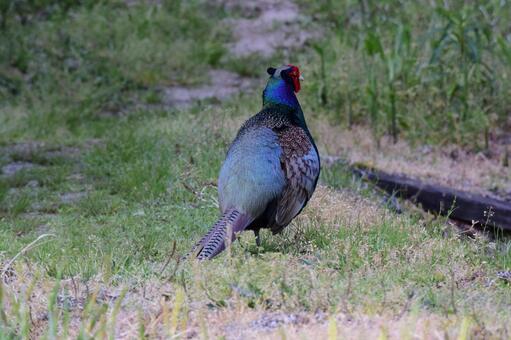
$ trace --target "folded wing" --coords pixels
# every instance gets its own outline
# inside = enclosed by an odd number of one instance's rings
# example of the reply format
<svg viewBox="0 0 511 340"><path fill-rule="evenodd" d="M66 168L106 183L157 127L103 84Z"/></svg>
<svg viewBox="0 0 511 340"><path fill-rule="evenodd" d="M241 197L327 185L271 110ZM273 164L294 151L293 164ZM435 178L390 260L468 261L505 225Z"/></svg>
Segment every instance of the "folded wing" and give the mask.
<svg viewBox="0 0 511 340"><path fill-rule="evenodd" d="M290 222L303 208L311 197L316 185L320 170L320 163L317 151L304 130L298 127L290 127L278 133L283 152L281 158L281 165L286 178L286 184L281 197L277 205L277 209L275 217L275 226L272 228L273 232L278 232Z"/></svg>

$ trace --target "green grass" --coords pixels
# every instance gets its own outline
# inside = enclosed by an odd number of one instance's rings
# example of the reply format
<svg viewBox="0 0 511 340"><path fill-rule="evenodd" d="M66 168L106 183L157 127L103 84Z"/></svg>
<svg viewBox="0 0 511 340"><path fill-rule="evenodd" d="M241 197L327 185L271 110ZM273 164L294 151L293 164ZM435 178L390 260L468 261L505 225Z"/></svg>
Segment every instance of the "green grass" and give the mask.
<svg viewBox="0 0 511 340"><path fill-rule="evenodd" d="M509 287L497 281L486 287L497 271L511 267L508 240L460 239L457 235L444 236L441 221L425 222L411 215L399 217L383 209L381 222L355 222L315 219L315 209L307 213L310 218L299 219L282 237L264 233L262 249L257 249L250 232L234 245L232 253L196 267L188 263L182 264L176 276L172 274L176 255L167 270L160 272L172 249L173 241L177 242L176 254L184 254L217 217L215 180L226 146L235 131L217 122L234 118L220 109L208 109L197 115L186 112L133 116L116 124L100 145L86 153L78 167L86 179L82 187L71 178L45 176L47 183L36 191L22 192L0 221L0 242L4 259L9 259L44 231L56 236L23 255L23 261L37 267L45 280L74 277L89 281L99 276L106 285L143 285L146 280L170 280L175 288L184 284L188 303L201 301L225 308L240 303L254 309L313 312L319 310L334 311L342 307L352 312L399 314L409 299L413 308L433 313L460 315L484 314L482 324L495 325L491 318L504 318L510 302ZM322 183L351 189L352 195L371 198L370 192L357 190L357 183L338 169L328 169L323 172ZM57 194L69 189L87 190L87 197L73 204L61 204ZM34 202L53 207L52 215L29 216L25 214ZM52 166L69 174L69 164ZM371 208L361 203L350 208L362 210ZM26 172L26 179L38 177L37 172ZM63 313L57 307L54 312L62 319ZM244 111L236 114L244 116L250 112Z"/></svg>
<svg viewBox="0 0 511 340"><path fill-rule="evenodd" d="M509 4L497 1L447 2L365 1L320 1L303 4L328 33L323 34L324 39L315 44L315 56L308 64L308 69L313 69L315 82L308 92L322 112L330 116L335 122L347 125L364 123L371 126L377 140L387 133L397 139L401 136L417 143L457 143L476 149L488 149L490 135L500 133L501 124L507 124L509 101L509 37L506 26L511 12Z"/></svg>
<svg viewBox="0 0 511 340"><path fill-rule="evenodd" d="M36 16L28 24L22 25L10 15L5 28L0 31L3 43L0 49L0 79L5 83L0 94L8 103L2 109L1 142L27 138L66 140L102 135L110 125L103 122L101 116L109 113L116 115L124 106L136 104L139 91L150 87L177 84L195 84L203 80L208 68L217 66L224 53L223 43L227 37L226 32L214 24L222 15L221 11L209 11L207 15L197 2L183 2L169 1L157 6L135 5L129 6L120 1L113 1L87 6L76 6L67 11L57 10L44 21Z"/></svg>
<svg viewBox="0 0 511 340"><path fill-rule="evenodd" d="M0 157L0 166L14 161L34 163L34 167L0 179L0 274L9 260L20 254L0 285L0 338L16 338L40 335L51 339L66 332L82 338L102 337L137 324L142 335L173 334L193 327L204 337L206 318L213 313L269 312L346 314L356 318L383 316L389 321L418 314L446 319L445 324L434 323L424 334L458 335L465 326L474 335L504 336L509 333L511 295L508 283L496 278L496 271L511 269L511 242L503 236L493 241L481 236L471 239L447 232L443 219L434 219L412 211L399 216L380 205L380 197L351 176L341 164L323 170L315 202L281 235L262 234L262 247L256 248L252 233L247 233L225 254L207 263L177 261L218 217L216 183L219 167L238 126L260 107L259 89L217 106L198 105L182 110L156 108L150 105L130 110L142 101L146 104L160 103L156 86L200 84L207 69L223 65L241 74L262 76L265 65L255 57L231 64L222 46L230 34L215 23L227 13L200 2L184 3L169 1L160 6L140 5L127 6L122 2L75 4L56 9L47 16L28 15L26 25L9 18L0 33L9 44L0 46L0 80L8 82L15 94L1 84L6 105L0 109L0 143L10 151ZM352 37L339 38L328 30L325 38L333 43L301 51L297 58L304 61L304 69L312 69L303 92L304 108L318 108L314 119L328 119L327 111L339 115L348 95L353 96L353 123L364 122L373 97L364 97L365 69L355 61L361 47L350 49ZM427 107L429 93L441 94L446 88L414 83L410 90L417 92L416 105L406 118L397 112L399 133L422 141L438 137L410 126L414 123L436 126L445 123L446 116L432 123L429 110L421 122L419 112ZM316 54L323 52L327 69L346 69L350 72L323 72L329 76L322 82ZM407 103L401 85L383 91L396 90L399 113ZM386 66L371 54L376 79L382 78ZM485 124L470 129L464 123L458 127L469 137ZM62 200L69 193L83 193L75 200ZM12 148L13 142L23 142L32 147ZM410 4L402 14L420 12ZM25 251L21 250L42 235L47 235ZM83 310L72 305L83 296ZM475 106L469 103L467 115L473 115ZM119 115L104 115L105 111L125 112ZM418 26L430 21L421 17ZM327 17L328 7L319 10ZM209 331L216 335L214 323Z"/></svg>

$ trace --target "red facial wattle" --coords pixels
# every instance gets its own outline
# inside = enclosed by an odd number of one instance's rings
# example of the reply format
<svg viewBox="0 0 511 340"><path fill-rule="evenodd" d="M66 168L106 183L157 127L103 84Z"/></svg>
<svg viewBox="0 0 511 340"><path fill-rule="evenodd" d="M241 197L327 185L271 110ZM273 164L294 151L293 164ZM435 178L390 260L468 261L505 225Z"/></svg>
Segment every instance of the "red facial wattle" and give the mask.
<svg viewBox="0 0 511 340"><path fill-rule="evenodd" d="M289 71L289 76L290 76L293 82L294 92L297 93L299 92L301 88L300 83L300 73L299 68L293 65L288 65L291 69L290 73Z"/></svg>

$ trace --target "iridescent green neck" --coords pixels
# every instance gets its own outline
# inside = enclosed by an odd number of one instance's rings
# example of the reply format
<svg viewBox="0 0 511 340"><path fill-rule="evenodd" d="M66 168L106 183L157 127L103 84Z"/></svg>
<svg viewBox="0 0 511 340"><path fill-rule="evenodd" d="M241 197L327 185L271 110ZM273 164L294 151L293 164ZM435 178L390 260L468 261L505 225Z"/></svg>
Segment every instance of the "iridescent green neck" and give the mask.
<svg viewBox="0 0 511 340"><path fill-rule="evenodd" d="M266 87L263 93L263 107L273 104L281 104L289 106L301 110L300 105L297 99L292 86L284 81L283 79L278 79L270 78Z"/></svg>

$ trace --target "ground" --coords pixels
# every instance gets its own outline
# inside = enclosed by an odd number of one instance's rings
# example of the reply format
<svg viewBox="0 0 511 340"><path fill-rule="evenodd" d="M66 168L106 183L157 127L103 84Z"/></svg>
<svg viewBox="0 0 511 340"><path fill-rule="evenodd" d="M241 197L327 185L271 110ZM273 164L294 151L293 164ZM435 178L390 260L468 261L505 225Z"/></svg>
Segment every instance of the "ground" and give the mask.
<svg viewBox="0 0 511 340"><path fill-rule="evenodd" d="M165 2L143 5L134 1L74 9L63 18L19 30L44 40L56 50L30 50L23 82L32 69L51 70L52 74L36 73L33 83L0 111L0 220L0 337L163 338L426 338L508 338L510 334L511 300L510 281L497 273L511 270L511 244L507 236L476 233L473 239L458 232L446 218L432 216L405 202L402 215L389 208L380 193L350 174L345 163L363 163L463 189L506 198L511 193L511 174L503 159L507 148L505 132L493 138L490 152L451 142L436 144L401 138L395 144L388 135L374 138L371 127L362 123L349 126L334 123L310 97L317 97L315 80L306 81L319 76L307 52L326 31L302 2L264 0L254 5L225 1L174 6ZM306 79L299 97L323 160L321 180L308 206L281 236L262 233L262 247L256 247L252 233L245 233L226 253L211 261L200 263L180 259L218 217L216 178L227 148L240 125L260 108L266 67L290 62L300 65ZM67 72L43 58L43 53L65 60ZM19 67L5 67L17 80ZM61 40L71 47L60 52ZM120 10L114 17L111 6ZM95 34L109 31L109 37ZM169 41L169 35L183 37ZM87 51L93 45L97 54Z"/></svg>

